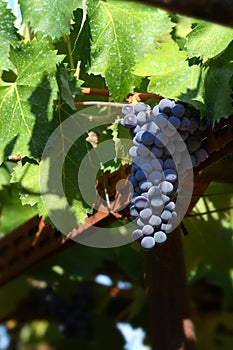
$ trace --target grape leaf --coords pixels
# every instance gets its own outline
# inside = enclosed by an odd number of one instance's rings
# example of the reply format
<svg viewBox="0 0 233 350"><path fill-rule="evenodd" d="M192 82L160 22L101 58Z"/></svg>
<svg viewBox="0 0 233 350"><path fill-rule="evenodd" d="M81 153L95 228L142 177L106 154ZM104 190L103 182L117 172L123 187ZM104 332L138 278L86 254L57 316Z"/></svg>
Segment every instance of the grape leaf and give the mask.
<svg viewBox="0 0 233 350"><path fill-rule="evenodd" d="M204 72L204 76L202 82L202 96L204 97L205 105L205 113L211 117L214 122L222 117L226 117L230 116L233 112L232 99L231 95L232 91L230 84L230 80L233 75L233 58L230 62L225 54L213 61L211 61L208 67Z"/></svg>
<svg viewBox="0 0 233 350"><path fill-rule="evenodd" d="M214 60L210 60L205 66L195 65L189 65L187 60L187 52L181 51L175 43L170 42L162 44L161 49L156 49L153 55L149 54L138 61L134 68L135 75L144 76L149 76L150 82L148 88L149 92L157 93L164 97L181 100L188 103L201 110L202 114L206 114L214 121L222 117L227 117L232 114L230 79L231 79L233 72L232 58L233 46L231 43L224 53L218 58Z"/></svg>
<svg viewBox="0 0 233 350"><path fill-rule="evenodd" d="M12 13L11 10L6 8L7 4L1 0L0 5L0 19L1 17L0 26L0 71L3 70L13 69L14 67L12 63L9 59L10 45L14 46L14 47L18 45L19 43L19 37L13 24L15 18Z"/></svg>
<svg viewBox="0 0 233 350"><path fill-rule="evenodd" d="M0 163L5 157L16 153L22 156L31 156L39 158L53 126L52 117L52 105L57 93L57 86L55 74L56 70L56 64L62 60L63 56L57 56L56 53L46 41L37 41L35 40L27 44L22 43L18 48L11 48L10 54L10 58L16 69L17 77L15 82L5 82L0 79L0 138L1 148L4 149L4 154L1 154Z"/></svg>
<svg viewBox="0 0 233 350"><path fill-rule="evenodd" d="M205 61L209 59L217 56L223 52L227 47L233 39L233 29L229 28L219 25L203 21L199 21L195 27L187 36L187 41L185 45L190 57L196 56L201 58Z"/></svg>
<svg viewBox="0 0 233 350"><path fill-rule="evenodd" d="M69 140L68 143L70 144L69 135L61 133L61 138L55 146L50 138L48 148L53 149L52 153L55 158L51 160L51 156L44 156L43 168L40 164L35 164L28 161L24 164L17 164L12 175L12 182L18 182L21 187L20 197L23 204L33 205L37 204L39 215L43 216L45 220L56 226L53 219L54 216L59 219L60 230L66 234L71 231L67 231L68 208L72 213L69 217L69 228L78 227L79 223L84 221L88 213L92 212L90 206L85 203L81 194L78 181L78 171L83 158L87 153L90 146L85 140L87 135L84 129L83 134L71 145L70 149L66 155L63 146L62 139L63 137ZM57 109L57 119L61 122L74 113L68 105L63 104L63 106ZM62 185L64 192L64 196L58 189L60 185L57 174L61 170L55 165L58 164L57 159L61 159L64 155L65 159L61 166L62 178ZM41 175L43 175L46 183L46 190L43 186L43 191L46 195L46 199L47 207L44 203L45 197L41 196ZM87 174L87 183L91 185L88 181L89 178ZM93 187L95 191L95 181ZM51 167L51 161L53 165Z"/></svg>
<svg viewBox="0 0 233 350"><path fill-rule="evenodd" d="M185 93L189 91L196 90L200 73L200 67L196 65L192 66L189 66L187 60L187 52L179 50L179 47L173 42L161 44L161 48L155 50L153 54L148 54L137 62L134 68L134 74L141 76L149 76L150 82L148 88L149 92L157 93L164 97L176 99L179 97L182 92Z"/></svg>
<svg viewBox="0 0 233 350"><path fill-rule="evenodd" d="M155 9L139 4L131 3L115 0L106 2L102 1L96 2L89 7L88 14L90 17L90 24L92 36L91 59L91 66L88 73L101 74L105 79L112 96L116 100L123 100L134 88L139 82L138 78L133 75L131 68L134 64L136 59L143 57L145 53L151 53L158 45L157 41L162 33L172 28L172 24L167 14L163 12L159 12Z"/></svg>
<svg viewBox="0 0 233 350"><path fill-rule="evenodd" d="M223 208L230 207L232 199L232 192L233 186L224 184L211 184L205 194L211 194L210 197L205 197L199 200L195 207L193 213L197 215L184 218L184 223L190 235L184 237L183 241L185 256L188 267L190 270L199 263L203 263L212 266L212 268L218 271L225 272L233 266L232 243L232 219L230 209L222 211L220 210L212 213L209 211L217 210ZM220 195L212 195L215 193ZM208 213L204 215L201 213Z"/></svg>
<svg viewBox="0 0 233 350"><path fill-rule="evenodd" d="M0 232L6 234L8 233L31 218L36 215L36 208L27 206L23 206L19 197L19 192L18 188L14 183L10 186L5 186L0 192Z"/></svg>
<svg viewBox="0 0 233 350"><path fill-rule="evenodd" d="M19 0L20 5L22 14L23 22L30 22L32 28L36 29L40 32L45 36L51 36L52 39L59 38L64 35L69 33L72 16L73 11L79 7L82 7L82 0L23 0Z"/></svg>

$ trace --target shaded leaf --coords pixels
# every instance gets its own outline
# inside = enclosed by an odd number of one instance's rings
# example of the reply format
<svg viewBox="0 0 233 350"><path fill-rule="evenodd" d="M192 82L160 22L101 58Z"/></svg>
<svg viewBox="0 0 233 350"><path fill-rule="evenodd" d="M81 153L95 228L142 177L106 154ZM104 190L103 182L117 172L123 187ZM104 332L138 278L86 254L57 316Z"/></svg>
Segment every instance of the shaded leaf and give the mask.
<svg viewBox="0 0 233 350"><path fill-rule="evenodd" d="M6 234L22 224L31 218L36 215L36 207L23 206L20 199L19 194L19 190L17 186L12 184L11 186L5 186L0 192L0 232Z"/></svg>
<svg viewBox="0 0 233 350"><path fill-rule="evenodd" d="M50 124L52 117L52 108L53 100L56 96L57 86L55 78L56 64L61 61L62 56L57 56L55 51L51 48L48 42L35 40L27 44L21 44L19 48L12 48L10 54L10 58L17 71L17 78L15 82L5 82L0 79L0 138L1 148L5 150L5 157L14 154L19 154L23 157L32 155L36 158L40 157L42 151L46 140L51 132L50 128ZM1 155L0 162L4 159L4 155ZM7 148L11 144L10 153Z"/></svg>

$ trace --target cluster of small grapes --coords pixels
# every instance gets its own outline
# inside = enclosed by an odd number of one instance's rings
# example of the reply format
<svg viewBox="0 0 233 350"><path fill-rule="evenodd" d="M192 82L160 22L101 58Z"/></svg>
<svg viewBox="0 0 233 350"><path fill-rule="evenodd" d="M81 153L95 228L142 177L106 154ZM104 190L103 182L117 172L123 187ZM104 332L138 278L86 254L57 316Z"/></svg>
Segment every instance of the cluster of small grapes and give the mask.
<svg viewBox="0 0 233 350"><path fill-rule="evenodd" d="M126 105L122 108L123 117L120 124L130 129L130 134L133 140L133 145L128 152L132 158L132 174L128 177L133 187L133 193L131 197L130 215L138 228L132 232L132 240L140 240L142 249L151 249L158 243L164 243L167 238L167 233L171 233L178 218L176 210L176 200L179 190L178 174L182 179L186 171L196 166L207 158L208 154L202 146L201 140L204 132L210 127L210 118L205 118L200 120L192 116L185 110L184 106L169 99L163 99L151 110L150 106L141 102L134 105L130 104Z"/></svg>
<svg viewBox="0 0 233 350"><path fill-rule="evenodd" d="M90 291L87 285L85 284L80 284L69 299L64 298L63 296L57 293L52 290L46 292L45 297L46 315L50 318L55 320L59 325L59 330L67 336L72 337L77 337L90 338L93 332L92 327L91 306L91 298Z"/></svg>

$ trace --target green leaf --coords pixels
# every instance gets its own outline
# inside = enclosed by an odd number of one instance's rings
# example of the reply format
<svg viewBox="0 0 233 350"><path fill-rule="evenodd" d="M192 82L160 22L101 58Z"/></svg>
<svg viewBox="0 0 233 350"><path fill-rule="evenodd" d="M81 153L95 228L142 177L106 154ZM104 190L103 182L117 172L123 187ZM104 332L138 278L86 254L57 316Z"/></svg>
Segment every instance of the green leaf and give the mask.
<svg viewBox="0 0 233 350"><path fill-rule="evenodd" d="M211 184L205 194L211 196L200 199L195 207L193 213L197 216L192 216L184 218L184 223L189 233L183 240L185 256L188 269L191 269L200 263L207 264L217 271L226 272L233 266L232 243L233 234L232 229L232 212L228 209L221 211L221 208L231 207L233 185L217 184ZM214 210L216 212L210 212Z"/></svg>
<svg viewBox="0 0 233 350"><path fill-rule="evenodd" d="M89 73L100 74L105 77L108 86L112 96L116 100L122 100L126 97L128 93L133 91L134 87L138 84L138 78L134 77L131 68L134 64L136 59L143 57L145 53L151 53L158 46L157 41L162 33L171 29L172 24L168 16L163 12L158 12L155 8L151 8L140 4L130 3L123 1L114 0L105 2L104 1L94 2L95 6L89 7L88 13L90 17L90 24L92 36L91 59L91 65Z"/></svg>
<svg viewBox="0 0 233 350"><path fill-rule="evenodd" d="M153 54L149 54L138 61L134 68L134 74L141 76L149 76L150 82L148 88L149 92L157 93L164 97L175 99L179 98L181 93L185 93L188 91L196 90L200 73L200 67L196 65L189 67L187 60L187 52L179 50L179 46L172 42L161 44L161 48L155 50Z"/></svg>
<svg viewBox="0 0 233 350"><path fill-rule="evenodd" d="M68 73L65 67L61 65L58 70L57 77L59 89L60 91L61 99L69 105L69 107L73 109L74 110L76 110L75 104L74 103L72 94L70 89Z"/></svg>
<svg viewBox="0 0 233 350"><path fill-rule="evenodd" d="M205 61L209 59L217 56L223 52L227 47L233 39L233 29L229 28L219 25L203 21L199 21L195 27L187 36L187 41L185 45L190 57L196 56L201 58Z"/></svg>
<svg viewBox="0 0 233 350"><path fill-rule="evenodd" d="M227 51L221 56L217 59L210 62L209 66L205 69L204 74L203 80L201 81L202 93L205 103L205 113L211 117L213 121L220 119L222 117L226 117L230 116L233 112L232 100L231 93L232 95L232 90L230 85L230 81L233 75L233 42ZM231 55L229 60L228 54ZM195 99L199 99L198 97Z"/></svg>
<svg viewBox="0 0 233 350"><path fill-rule="evenodd" d="M0 19L1 17L0 26L0 71L3 70L13 69L14 67L12 63L9 59L10 47L11 45L15 47L19 44L19 35L17 35L16 29L14 26L13 21L14 23L15 18L12 13L11 10L6 8L7 5L6 2L1 1L0 4Z"/></svg>
<svg viewBox="0 0 233 350"><path fill-rule="evenodd" d="M31 27L40 32L45 36L50 36L52 39L59 38L64 35L69 33L72 16L73 11L79 7L82 7L82 0L23 0L19 0L20 5L22 14L23 22L30 22Z"/></svg>
<svg viewBox="0 0 233 350"><path fill-rule="evenodd" d="M61 61L62 56L57 56L55 51L51 48L48 42L44 41L38 42L35 40L27 44L22 44L16 49L12 48L10 52L10 58L16 69L17 77L15 82L5 82L0 79L0 134L1 148L4 149L4 154L1 154L0 163L5 157L16 153L22 156L32 156L35 158L39 158L49 134L54 127L52 121L52 111L53 99L56 98L57 86L55 76L56 64Z"/></svg>
<svg viewBox="0 0 233 350"><path fill-rule="evenodd" d="M23 206L20 199L18 187L14 183L10 186L5 186L0 192L0 232L6 234L22 224L31 218L36 215L36 207Z"/></svg>

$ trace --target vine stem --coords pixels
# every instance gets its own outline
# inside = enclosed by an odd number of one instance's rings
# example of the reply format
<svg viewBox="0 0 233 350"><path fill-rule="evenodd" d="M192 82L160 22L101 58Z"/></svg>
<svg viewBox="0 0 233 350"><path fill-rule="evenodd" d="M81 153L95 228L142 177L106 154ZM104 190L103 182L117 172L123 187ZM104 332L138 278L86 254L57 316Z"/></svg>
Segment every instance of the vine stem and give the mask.
<svg viewBox="0 0 233 350"><path fill-rule="evenodd" d="M165 244L156 246L153 250L143 253L144 263L144 275L147 292L151 330L152 346L152 350L195 350L195 334L194 327L192 322L189 301L184 258L183 254L181 234L179 227L170 234Z"/></svg>
<svg viewBox="0 0 233 350"><path fill-rule="evenodd" d="M81 102L74 102L75 106L86 106L84 105L88 106L93 105L106 106L110 106L122 108L124 105L125 107L125 102L124 104L122 103L109 102L99 101L83 101Z"/></svg>

